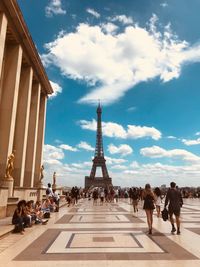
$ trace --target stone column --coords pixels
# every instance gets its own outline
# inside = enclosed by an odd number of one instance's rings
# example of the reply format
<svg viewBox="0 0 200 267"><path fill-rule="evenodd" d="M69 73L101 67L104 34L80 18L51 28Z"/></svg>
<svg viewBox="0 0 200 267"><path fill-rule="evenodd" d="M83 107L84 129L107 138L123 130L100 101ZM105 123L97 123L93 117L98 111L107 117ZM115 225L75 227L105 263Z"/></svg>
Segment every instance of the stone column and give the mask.
<svg viewBox="0 0 200 267"><path fill-rule="evenodd" d="M42 164L41 159L42 161L42 156L44 141L45 124L46 118L46 110L47 96L43 94L41 94L40 101L40 108L39 113L38 128L37 143L36 156L35 165L34 182L34 186L38 186L40 181L40 169ZM43 184L39 185L42 186L42 185Z"/></svg>
<svg viewBox="0 0 200 267"><path fill-rule="evenodd" d="M40 102L41 86L38 82L33 84L32 88L31 101L30 111L29 122L28 137L27 142L26 159L25 164L24 185L26 187L33 187L34 179L35 160L36 156L37 135L38 133L38 124L39 112Z"/></svg>
<svg viewBox="0 0 200 267"><path fill-rule="evenodd" d="M15 132L13 148L16 152L13 176L15 181L14 180L14 185L22 187L23 185L24 174L25 166L26 153L27 143L28 132L29 118L30 109L31 95L32 83L33 75L33 71L31 67L22 67L21 74L19 90L17 110Z"/></svg>
<svg viewBox="0 0 200 267"><path fill-rule="evenodd" d="M2 13L0 13L0 101L1 103L1 99L2 85L1 87L2 77L3 59L4 54L5 42L6 38L7 24L7 20L4 14Z"/></svg>
<svg viewBox="0 0 200 267"><path fill-rule="evenodd" d="M2 92L0 106L0 176L1 178L5 176L5 173L8 155L12 153L13 147L14 133L15 127L16 113L18 96L20 75L21 71L22 54L22 50L20 45L16 44L8 45L6 44L5 52L4 73L2 79L2 89L1 87Z"/></svg>

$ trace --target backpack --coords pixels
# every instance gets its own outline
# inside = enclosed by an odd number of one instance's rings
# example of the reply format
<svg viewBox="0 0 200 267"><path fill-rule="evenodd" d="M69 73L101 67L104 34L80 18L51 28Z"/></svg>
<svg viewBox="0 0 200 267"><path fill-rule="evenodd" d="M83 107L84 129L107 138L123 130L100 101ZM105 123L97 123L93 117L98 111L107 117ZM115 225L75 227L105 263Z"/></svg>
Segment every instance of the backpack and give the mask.
<svg viewBox="0 0 200 267"><path fill-rule="evenodd" d="M46 195L49 195L51 191L50 190L48 187L46 190Z"/></svg>

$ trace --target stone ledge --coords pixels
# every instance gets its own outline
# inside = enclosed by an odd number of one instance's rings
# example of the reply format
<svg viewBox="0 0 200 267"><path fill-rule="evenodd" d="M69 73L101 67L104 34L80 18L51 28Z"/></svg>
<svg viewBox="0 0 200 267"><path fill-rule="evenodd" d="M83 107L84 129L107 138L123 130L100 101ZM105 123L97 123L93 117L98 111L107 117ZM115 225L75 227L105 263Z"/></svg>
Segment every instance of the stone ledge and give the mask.
<svg viewBox="0 0 200 267"><path fill-rule="evenodd" d="M11 223L10 225L1 226L0 229L0 239L1 239L8 234L11 233L14 227Z"/></svg>
<svg viewBox="0 0 200 267"><path fill-rule="evenodd" d="M1 239L6 235L10 233L11 233L14 228L14 225L11 224L12 217L5 217L7 218L0 219L0 239ZM61 209L64 206L68 204L66 202L62 203L61 201L60 206Z"/></svg>

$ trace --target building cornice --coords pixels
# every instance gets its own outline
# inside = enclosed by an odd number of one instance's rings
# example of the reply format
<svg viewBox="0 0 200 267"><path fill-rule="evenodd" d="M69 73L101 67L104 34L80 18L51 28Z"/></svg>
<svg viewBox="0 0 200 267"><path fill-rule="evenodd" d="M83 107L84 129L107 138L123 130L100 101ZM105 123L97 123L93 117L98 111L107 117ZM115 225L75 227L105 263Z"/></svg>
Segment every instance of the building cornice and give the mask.
<svg viewBox="0 0 200 267"><path fill-rule="evenodd" d="M27 26L23 17L22 13L16 0L1 0L0 3L0 11L4 12L6 16L8 21L8 25L10 26L17 43L19 43L22 47L25 56L30 65L33 69L34 70L34 74L37 78L41 85L43 93L48 94L52 94L53 90L49 81L48 77L44 68L37 50L35 45L30 34Z"/></svg>

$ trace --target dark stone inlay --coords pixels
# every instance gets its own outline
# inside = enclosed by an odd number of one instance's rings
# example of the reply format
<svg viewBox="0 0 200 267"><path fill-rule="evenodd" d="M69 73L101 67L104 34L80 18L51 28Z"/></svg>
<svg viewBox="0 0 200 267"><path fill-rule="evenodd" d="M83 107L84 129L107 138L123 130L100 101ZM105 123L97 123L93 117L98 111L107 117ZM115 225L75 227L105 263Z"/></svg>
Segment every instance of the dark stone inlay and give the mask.
<svg viewBox="0 0 200 267"><path fill-rule="evenodd" d="M70 248L70 247L75 235L75 233L72 233L72 234L66 246L66 248Z"/></svg>
<svg viewBox="0 0 200 267"><path fill-rule="evenodd" d="M136 237L135 238L136 234L135 235L132 233L130 233L131 236L134 240L138 246L139 248L143 248L142 244L141 244L137 238Z"/></svg>
<svg viewBox="0 0 200 267"><path fill-rule="evenodd" d="M93 237L93 242L114 242L114 238L112 237Z"/></svg>
<svg viewBox="0 0 200 267"><path fill-rule="evenodd" d="M117 221L90 221L84 222L82 221L82 217L87 216L92 216L92 214L84 214L76 221L78 222L71 222L72 219L74 215L63 215L57 222L56 220L56 224L63 224L70 223L68 224L77 223L75 224L79 223L83 224L92 223L120 223L129 223L126 221L120 221L120 217L119 219L118 214L108 214L114 216L119 220ZM123 215L130 221L128 222L135 223L144 223L141 219L130 214L121 214L119 215ZM106 219L106 216L96 216L95 214L94 219L98 219L101 220Z"/></svg>
<svg viewBox="0 0 200 267"><path fill-rule="evenodd" d="M70 238L70 247L76 234L79 235L89 234L91 233L86 233L82 232L84 233L73 233L71 237ZM79 246L77 246L77 245L73 247L73 246L69 248L72 249L72 250L75 249L79 248L82 249L88 248L89 249L95 248L93 247L89 246L89 243L88 246L84 246L85 247ZM127 246L124 248L136 248L141 247L142 249L142 245L141 245L138 240L137 245L138 246L133 246L127 247ZM113 249L121 247L120 245L116 246L110 247L112 246L107 247L105 246L104 248L113 248ZM96 237L102 240L98 242L103 242L102 238L103 239L108 237ZM123 235L130 235L132 239L132 235L130 233L126 233ZM113 234L113 235L117 233L110 233L112 234L108 233L111 235ZM97 248L101 248L103 247L99 247L95 246L96 249ZM90 234L94 234L96 233L92 233ZM47 249L46 251L48 251ZM99 253L101 253L100 251ZM140 234L141 236L141 233Z"/></svg>
<svg viewBox="0 0 200 267"><path fill-rule="evenodd" d="M70 221L73 217L73 215L63 215L59 220L54 223L57 224L65 224L70 222Z"/></svg>

